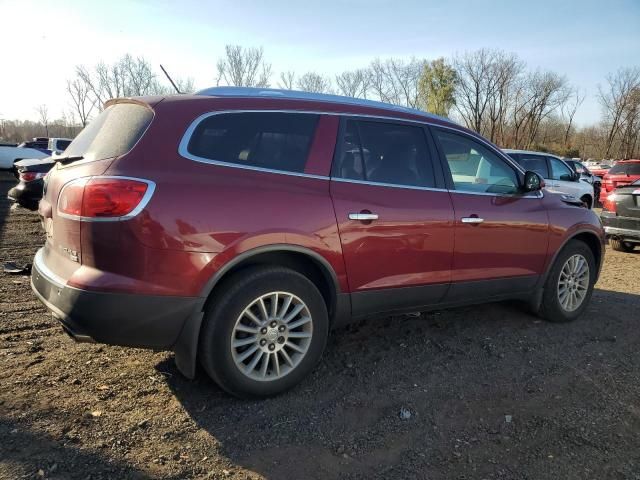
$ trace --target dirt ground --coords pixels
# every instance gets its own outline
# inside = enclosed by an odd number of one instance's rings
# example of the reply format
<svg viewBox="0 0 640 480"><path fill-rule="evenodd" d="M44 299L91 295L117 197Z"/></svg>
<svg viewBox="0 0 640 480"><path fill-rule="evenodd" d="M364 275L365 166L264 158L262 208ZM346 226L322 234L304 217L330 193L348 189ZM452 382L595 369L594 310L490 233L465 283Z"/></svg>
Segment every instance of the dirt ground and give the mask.
<svg viewBox="0 0 640 480"><path fill-rule="evenodd" d="M608 250L603 272L586 314L573 324L550 325L520 310L516 304L497 304L364 322L333 333L323 361L306 381L289 393L264 401L241 401L226 395L200 371L195 381L188 381L175 370L172 353L73 343L30 292L28 277L0 274L0 478L99 479L193 478L502 479L640 479L640 253L626 254ZM37 216L25 210L9 210L5 194L12 181L6 176L0 178L0 263L9 260L29 261L43 240Z"/></svg>

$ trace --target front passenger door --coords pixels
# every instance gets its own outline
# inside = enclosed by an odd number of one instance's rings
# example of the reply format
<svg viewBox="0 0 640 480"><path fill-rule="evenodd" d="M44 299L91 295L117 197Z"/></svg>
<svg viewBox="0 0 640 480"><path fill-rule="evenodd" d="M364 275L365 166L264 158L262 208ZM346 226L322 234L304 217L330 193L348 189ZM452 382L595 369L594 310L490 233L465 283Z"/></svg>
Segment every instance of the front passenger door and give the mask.
<svg viewBox="0 0 640 480"><path fill-rule="evenodd" d="M546 256L548 237L548 225L547 214L540 192L520 193L519 171L514 166L486 144L468 134L433 127L433 133L439 145L455 213L455 243L452 273L452 284L446 300L460 302L482 299L487 300L502 295L524 292L533 287L541 274Z"/></svg>

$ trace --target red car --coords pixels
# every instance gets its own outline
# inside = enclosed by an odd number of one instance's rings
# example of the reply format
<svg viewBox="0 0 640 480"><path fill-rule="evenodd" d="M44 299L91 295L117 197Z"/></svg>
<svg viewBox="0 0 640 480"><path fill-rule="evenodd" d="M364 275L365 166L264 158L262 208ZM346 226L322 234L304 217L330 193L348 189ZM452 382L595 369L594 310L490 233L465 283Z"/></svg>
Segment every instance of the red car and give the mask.
<svg viewBox="0 0 640 480"><path fill-rule="evenodd" d="M640 179L640 160L634 159L618 161L612 168L608 170L603 179L600 195L600 202L604 203L608 195L612 193L617 187L622 186L629 185Z"/></svg>
<svg viewBox="0 0 640 480"><path fill-rule="evenodd" d="M297 92L223 87L205 90L193 95L109 100L103 112L80 133L47 177L39 212L46 231L46 245L36 253L32 272L32 290L76 340L173 350L178 368L188 377L194 376L196 361L226 390L241 397L277 394L301 381L321 358L330 329L360 318L512 299L523 299L541 316L552 321L571 321L585 311L602 264L604 233L596 214L571 197L543 192L539 175L526 171L484 138L447 120L418 111L365 100Z"/></svg>

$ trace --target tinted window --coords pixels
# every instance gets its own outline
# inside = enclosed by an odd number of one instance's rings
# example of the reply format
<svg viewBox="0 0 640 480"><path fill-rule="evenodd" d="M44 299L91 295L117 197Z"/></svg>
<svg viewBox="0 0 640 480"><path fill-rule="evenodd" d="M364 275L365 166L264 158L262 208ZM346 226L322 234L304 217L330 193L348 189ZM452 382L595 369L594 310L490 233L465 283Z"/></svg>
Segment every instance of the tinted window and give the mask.
<svg viewBox="0 0 640 480"><path fill-rule="evenodd" d="M607 173L615 175L616 174L640 175L640 162L634 162L630 163L618 163L608 170Z"/></svg>
<svg viewBox="0 0 640 480"><path fill-rule="evenodd" d="M455 189L461 191L495 193L509 194L518 192L518 183L516 172L502 159L479 143L469 137L440 130L436 130L436 135L448 163Z"/></svg>
<svg viewBox="0 0 640 480"><path fill-rule="evenodd" d="M70 145L71 141L69 140L58 140L56 145L58 149L58 150L63 151Z"/></svg>
<svg viewBox="0 0 640 480"><path fill-rule="evenodd" d="M338 150L339 157L334 166L335 177L398 185L430 187L435 187L433 167L428 157L428 149L423 129L419 127L389 123L347 120L341 144Z"/></svg>
<svg viewBox="0 0 640 480"><path fill-rule="evenodd" d="M125 154L134 146L144 133L153 118L153 113L149 108L135 104L122 103L109 106L84 128L65 150L65 156L82 156L87 160L99 160L119 156Z"/></svg>
<svg viewBox="0 0 640 480"><path fill-rule="evenodd" d="M196 156L218 161L248 166L295 172L304 172L307 156L319 115L270 112L258 112L256 113L235 113L212 115L201 122L194 131L187 148L188 152Z"/></svg>
<svg viewBox="0 0 640 480"><path fill-rule="evenodd" d="M570 168L560 160L552 157L549 157L551 168L551 177L547 177L555 180L572 181L572 172Z"/></svg>
<svg viewBox="0 0 640 480"><path fill-rule="evenodd" d="M550 178L546 158L542 156L524 154L520 154L517 158L518 163L526 170L532 171L537 173L544 178Z"/></svg>

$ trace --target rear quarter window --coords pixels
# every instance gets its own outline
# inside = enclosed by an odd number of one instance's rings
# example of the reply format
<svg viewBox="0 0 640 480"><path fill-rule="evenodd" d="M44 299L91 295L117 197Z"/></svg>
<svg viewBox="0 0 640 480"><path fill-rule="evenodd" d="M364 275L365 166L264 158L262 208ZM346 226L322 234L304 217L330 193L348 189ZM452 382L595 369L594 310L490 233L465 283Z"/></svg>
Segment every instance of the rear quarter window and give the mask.
<svg viewBox="0 0 640 480"><path fill-rule="evenodd" d="M253 113L234 113L214 114L204 119L197 125L189 139L186 148L188 156L193 159L202 159L244 166L299 173L304 171L309 150L319 116L314 114L271 112L255 112Z"/></svg>
<svg viewBox="0 0 640 480"><path fill-rule="evenodd" d="M65 156L82 156L86 160L100 160L120 156L130 151L142 136L153 118L152 110L142 105L122 103L109 106L84 128L65 150Z"/></svg>

